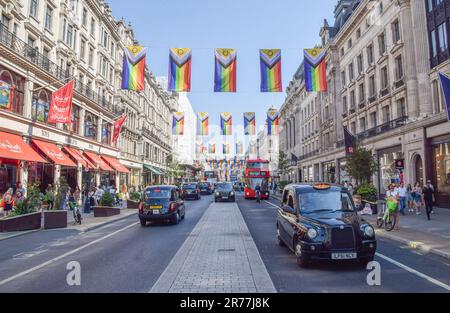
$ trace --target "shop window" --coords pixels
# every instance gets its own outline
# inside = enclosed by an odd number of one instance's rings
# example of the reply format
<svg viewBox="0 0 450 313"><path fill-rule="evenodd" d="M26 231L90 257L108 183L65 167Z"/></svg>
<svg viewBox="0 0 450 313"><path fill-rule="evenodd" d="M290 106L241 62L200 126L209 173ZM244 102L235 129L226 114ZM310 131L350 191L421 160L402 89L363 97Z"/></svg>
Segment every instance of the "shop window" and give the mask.
<svg viewBox="0 0 450 313"><path fill-rule="evenodd" d="M86 113L85 122L84 129L85 127L85 133L84 131L85 137L95 140L97 140L97 117L93 115L90 113Z"/></svg>
<svg viewBox="0 0 450 313"><path fill-rule="evenodd" d="M48 123L48 116L50 107L51 99L51 93L45 89L41 89L33 94L32 105L31 116L33 121L37 121L45 123L52 125L56 125L53 123ZM41 86L35 86L35 89L39 89Z"/></svg>
<svg viewBox="0 0 450 313"><path fill-rule="evenodd" d="M110 145L111 143L111 124L107 123L105 123L102 127L102 143L105 144Z"/></svg>
<svg viewBox="0 0 450 313"><path fill-rule="evenodd" d="M24 91L25 79L22 77L12 72L7 70L0 65L0 109L7 110L21 115L23 114L24 96Z"/></svg>
<svg viewBox="0 0 450 313"><path fill-rule="evenodd" d="M440 193L450 193L450 143L445 143L434 146L434 155L436 162L436 172L437 188Z"/></svg>
<svg viewBox="0 0 450 313"><path fill-rule="evenodd" d="M395 163L396 160L403 159L403 156L401 152L401 148L393 148L386 151L381 152L378 154L379 158L380 182L380 194L386 194L387 189L390 184L395 183L400 183L401 177L401 172L396 168Z"/></svg>
<svg viewBox="0 0 450 313"><path fill-rule="evenodd" d="M78 134L79 132L80 113L80 109L78 106L74 105L73 104L72 111L72 124L64 124L64 129L73 133Z"/></svg>

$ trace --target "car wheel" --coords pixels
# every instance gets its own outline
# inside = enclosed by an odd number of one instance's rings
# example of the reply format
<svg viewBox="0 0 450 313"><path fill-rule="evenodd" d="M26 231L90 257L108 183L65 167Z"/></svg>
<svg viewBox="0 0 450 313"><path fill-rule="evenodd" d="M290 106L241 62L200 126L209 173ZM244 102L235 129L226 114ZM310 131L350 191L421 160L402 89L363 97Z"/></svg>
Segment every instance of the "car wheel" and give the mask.
<svg viewBox="0 0 450 313"><path fill-rule="evenodd" d="M178 225L180 221L180 215L178 211L173 218L172 222L174 225Z"/></svg>
<svg viewBox="0 0 450 313"><path fill-rule="evenodd" d="M301 246L299 242L296 242L294 248L295 248L294 252L295 251L296 260L299 267L304 268L308 266L309 265L309 261L305 255L302 252Z"/></svg>
<svg viewBox="0 0 450 313"><path fill-rule="evenodd" d="M140 222L142 227L146 227L147 223L147 221L146 220L142 220L141 218Z"/></svg>
<svg viewBox="0 0 450 313"><path fill-rule="evenodd" d="M286 246L284 242L281 238L280 231L278 227L277 229L277 233L276 238L277 242L280 247L284 247Z"/></svg>

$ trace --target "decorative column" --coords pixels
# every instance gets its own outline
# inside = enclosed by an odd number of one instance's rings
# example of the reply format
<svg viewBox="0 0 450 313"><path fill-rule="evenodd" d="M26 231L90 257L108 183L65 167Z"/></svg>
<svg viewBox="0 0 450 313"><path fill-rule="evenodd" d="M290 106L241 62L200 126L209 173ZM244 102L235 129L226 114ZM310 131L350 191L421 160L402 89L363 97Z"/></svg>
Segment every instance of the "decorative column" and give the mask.
<svg viewBox="0 0 450 313"><path fill-rule="evenodd" d="M84 130L85 119L86 111L83 106L80 109L79 126L79 135L83 137L84 137L84 133L85 129Z"/></svg>
<svg viewBox="0 0 450 313"><path fill-rule="evenodd" d="M323 163L319 163L319 176L318 174L319 181L324 181L323 168Z"/></svg>
<svg viewBox="0 0 450 313"><path fill-rule="evenodd" d="M100 143L102 143L103 127L103 119L101 115L98 117L97 128L97 141Z"/></svg>
<svg viewBox="0 0 450 313"><path fill-rule="evenodd" d="M27 79L24 86L24 99L23 116L29 119L31 119L32 107L33 93L34 85L33 81L29 80L31 79L29 78L35 76L33 75L34 76L30 75Z"/></svg>
<svg viewBox="0 0 450 313"><path fill-rule="evenodd" d="M83 191L82 186L83 170L83 166L79 163L78 162L77 171L77 185L80 189L81 190Z"/></svg>
<svg viewBox="0 0 450 313"><path fill-rule="evenodd" d="M53 186L59 186L59 181L61 174L61 166L55 164L54 167L54 175Z"/></svg>

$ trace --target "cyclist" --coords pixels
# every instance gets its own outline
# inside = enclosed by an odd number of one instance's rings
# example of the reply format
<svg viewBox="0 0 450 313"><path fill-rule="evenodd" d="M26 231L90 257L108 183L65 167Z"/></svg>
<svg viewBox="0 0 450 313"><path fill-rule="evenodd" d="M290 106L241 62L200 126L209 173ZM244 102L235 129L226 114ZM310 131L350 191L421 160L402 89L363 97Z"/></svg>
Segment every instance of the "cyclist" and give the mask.
<svg viewBox="0 0 450 313"><path fill-rule="evenodd" d="M259 204L261 201L261 187L258 183L256 187L255 188L256 200Z"/></svg>
<svg viewBox="0 0 450 313"><path fill-rule="evenodd" d="M392 225L394 226L398 226L398 213L399 199L399 195L397 189L395 189L395 185L391 184L393 185L390 185L388 190L386 194L386 205L387 209L385 213L384 220L386 222L390 216L393 216L393 223L397 225Z"/></svg>

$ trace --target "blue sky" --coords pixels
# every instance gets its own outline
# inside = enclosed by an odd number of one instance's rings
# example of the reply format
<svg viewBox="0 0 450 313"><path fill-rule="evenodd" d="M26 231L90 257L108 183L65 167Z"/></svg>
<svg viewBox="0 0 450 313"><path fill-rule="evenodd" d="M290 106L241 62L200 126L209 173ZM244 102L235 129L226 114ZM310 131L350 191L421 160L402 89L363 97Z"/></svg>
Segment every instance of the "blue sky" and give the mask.
<svg viewBox="0 0 450 313"><path fill-rule="evenodd" d="M238 127L243 124L242 112L257 112L258 129L264 124L267 109L273 105L278 108L283 104L285 93L273 94L263 94L259 92L260 77L259 68L259 48L282 48L283 78L283 88L286 88L302 60L302 52L304 48L310 48L320 42L319 31L325 17L333 24L333 10L337 0L280 0L276 1L252 0L230 0L226 1L210 0L109 0L114 16L131 22L135 31L135 35L141 44L149 48L147 61L150 69L157 76L167 76L168 62L168 49L174 47L187 47L193 49L192 80L192 92L188 95L196 112L204 111L210 113L210 124L219 124L219 112L228 111L233 113L234 124ZM236 48L238 53L238 61L237 94L213 93L214 67L214 48Z"/></svg>

